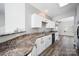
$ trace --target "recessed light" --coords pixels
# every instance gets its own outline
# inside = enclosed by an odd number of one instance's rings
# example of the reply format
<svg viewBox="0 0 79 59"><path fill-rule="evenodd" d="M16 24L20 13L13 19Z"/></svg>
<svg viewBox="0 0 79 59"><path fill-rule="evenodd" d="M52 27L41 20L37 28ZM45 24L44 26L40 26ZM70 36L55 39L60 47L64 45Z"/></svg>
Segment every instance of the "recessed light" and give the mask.
<svg viewBox="0 0 79 59"><path fill-rule="evenodd" d="M68 5L70 3L58 3L60 7L62 7Z"/></svg>

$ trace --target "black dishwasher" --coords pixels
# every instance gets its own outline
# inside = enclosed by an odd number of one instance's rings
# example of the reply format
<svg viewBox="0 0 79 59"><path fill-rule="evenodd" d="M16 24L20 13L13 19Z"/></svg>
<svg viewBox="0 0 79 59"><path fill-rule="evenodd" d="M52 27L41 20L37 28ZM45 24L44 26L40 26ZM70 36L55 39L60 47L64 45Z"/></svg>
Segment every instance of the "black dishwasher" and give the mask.
<svg viewBox="0 0 79 59"><path fill-rule="evenodd" d="M55 34L56 33L52 34L52 44L54 44L55 40Z"/></svg>

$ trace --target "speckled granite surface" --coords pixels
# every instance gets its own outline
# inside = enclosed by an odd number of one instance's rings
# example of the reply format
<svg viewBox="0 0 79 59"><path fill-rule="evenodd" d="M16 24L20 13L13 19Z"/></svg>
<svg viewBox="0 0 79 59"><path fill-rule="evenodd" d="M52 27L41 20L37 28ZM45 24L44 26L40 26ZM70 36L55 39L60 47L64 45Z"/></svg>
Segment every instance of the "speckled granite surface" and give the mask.
<svg viewBox="0 0 79 59"><path fill-rule="evenodd" d="M37 38L42 37L53 33L55 32L48 32L46 33L38 33L26 34L22 35L7 41L2 43L0 43L0 56L23 56L30 53L31 52Z"/></svg>

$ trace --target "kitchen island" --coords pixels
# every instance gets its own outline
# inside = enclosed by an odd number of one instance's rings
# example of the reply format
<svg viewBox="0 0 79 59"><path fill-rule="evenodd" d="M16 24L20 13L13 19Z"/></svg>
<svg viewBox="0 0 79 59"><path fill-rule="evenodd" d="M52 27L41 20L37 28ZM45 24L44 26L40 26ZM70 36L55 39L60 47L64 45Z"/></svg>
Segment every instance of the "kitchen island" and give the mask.
<svg viewBox="0 0 79 59"><path fill-rule="evenodd" d="M35 44L36 39L41 37L49 35L55 33L55 31L53 32L46 32L38 33L24 34L13 38L7 41L0 43L0 56L22 56L27 55L32 51L33 47Z"/></svg>

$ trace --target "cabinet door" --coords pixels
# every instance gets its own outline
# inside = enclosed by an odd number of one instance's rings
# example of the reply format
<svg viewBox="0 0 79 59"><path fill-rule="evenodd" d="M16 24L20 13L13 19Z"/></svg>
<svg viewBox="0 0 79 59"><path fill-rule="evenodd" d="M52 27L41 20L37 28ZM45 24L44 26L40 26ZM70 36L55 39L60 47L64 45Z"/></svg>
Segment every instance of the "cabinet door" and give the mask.
<svg viewBox="0 0 79 59"><path fill-rule="evenodd" d="M55 28L55 22L52 21L48 21L47 25L46 23L46 28Z"/></svg>
<svg viewBox="0 0 79 59"><path fill-rule="evenodd" d="M38 15L34 14L33 14L31 18L31 27L34 28L41 28L42 24L41 19L42 21L42 17Z"/></svg>
<svg viewBox="0 0 79 59"><path fill-rule="evenodd" d="M51 21L51 28L55 28L55 22Z"/></svg>
<svg viewBox="0 0 79 59"><path fill-rule="evenodd" d="M48 45L49 47L52 43L52 35L49 35L48 38Z"/></svg>
<svg viewBox="0 0 79 59"><path fill-rule="evenodd" d="M45 48L48 48L52 43L52 35L47 35L49 36L46 36L45 44Z"/></svg>
<svg viewBox="0 0 79 59"><path fill-rule="evenodd" d="M32 50L31 54L32 56L36 56L37 55L36 52L36 45L35 45Z"/></svg>
<svg viewBox="0 0 79 59"><path fill-rule="evenodd" d="M37 56L38 55L42 52L41 45L41 38L38 38L36 41L36 46L37 44L36 51Z"/></svg>
<svg viewBox="0 0 79 59"><path fill-rule="evenodd" d="M48 42L50 41L48 41L49 37L47 36L45 36L45 50L48 46Z"/></svg>
<svg viewBox="0 0 79 59"><path fill-rule="evenodd" d="M42 37L41 41L41 45L42 53L45 49L45 37Z"/></svg>
<svg viewBox="0 0 79 59"><path fill-rule="evenodd" d="M46 25L46 28L50 28L50 21L49 19Z"/></svg>

